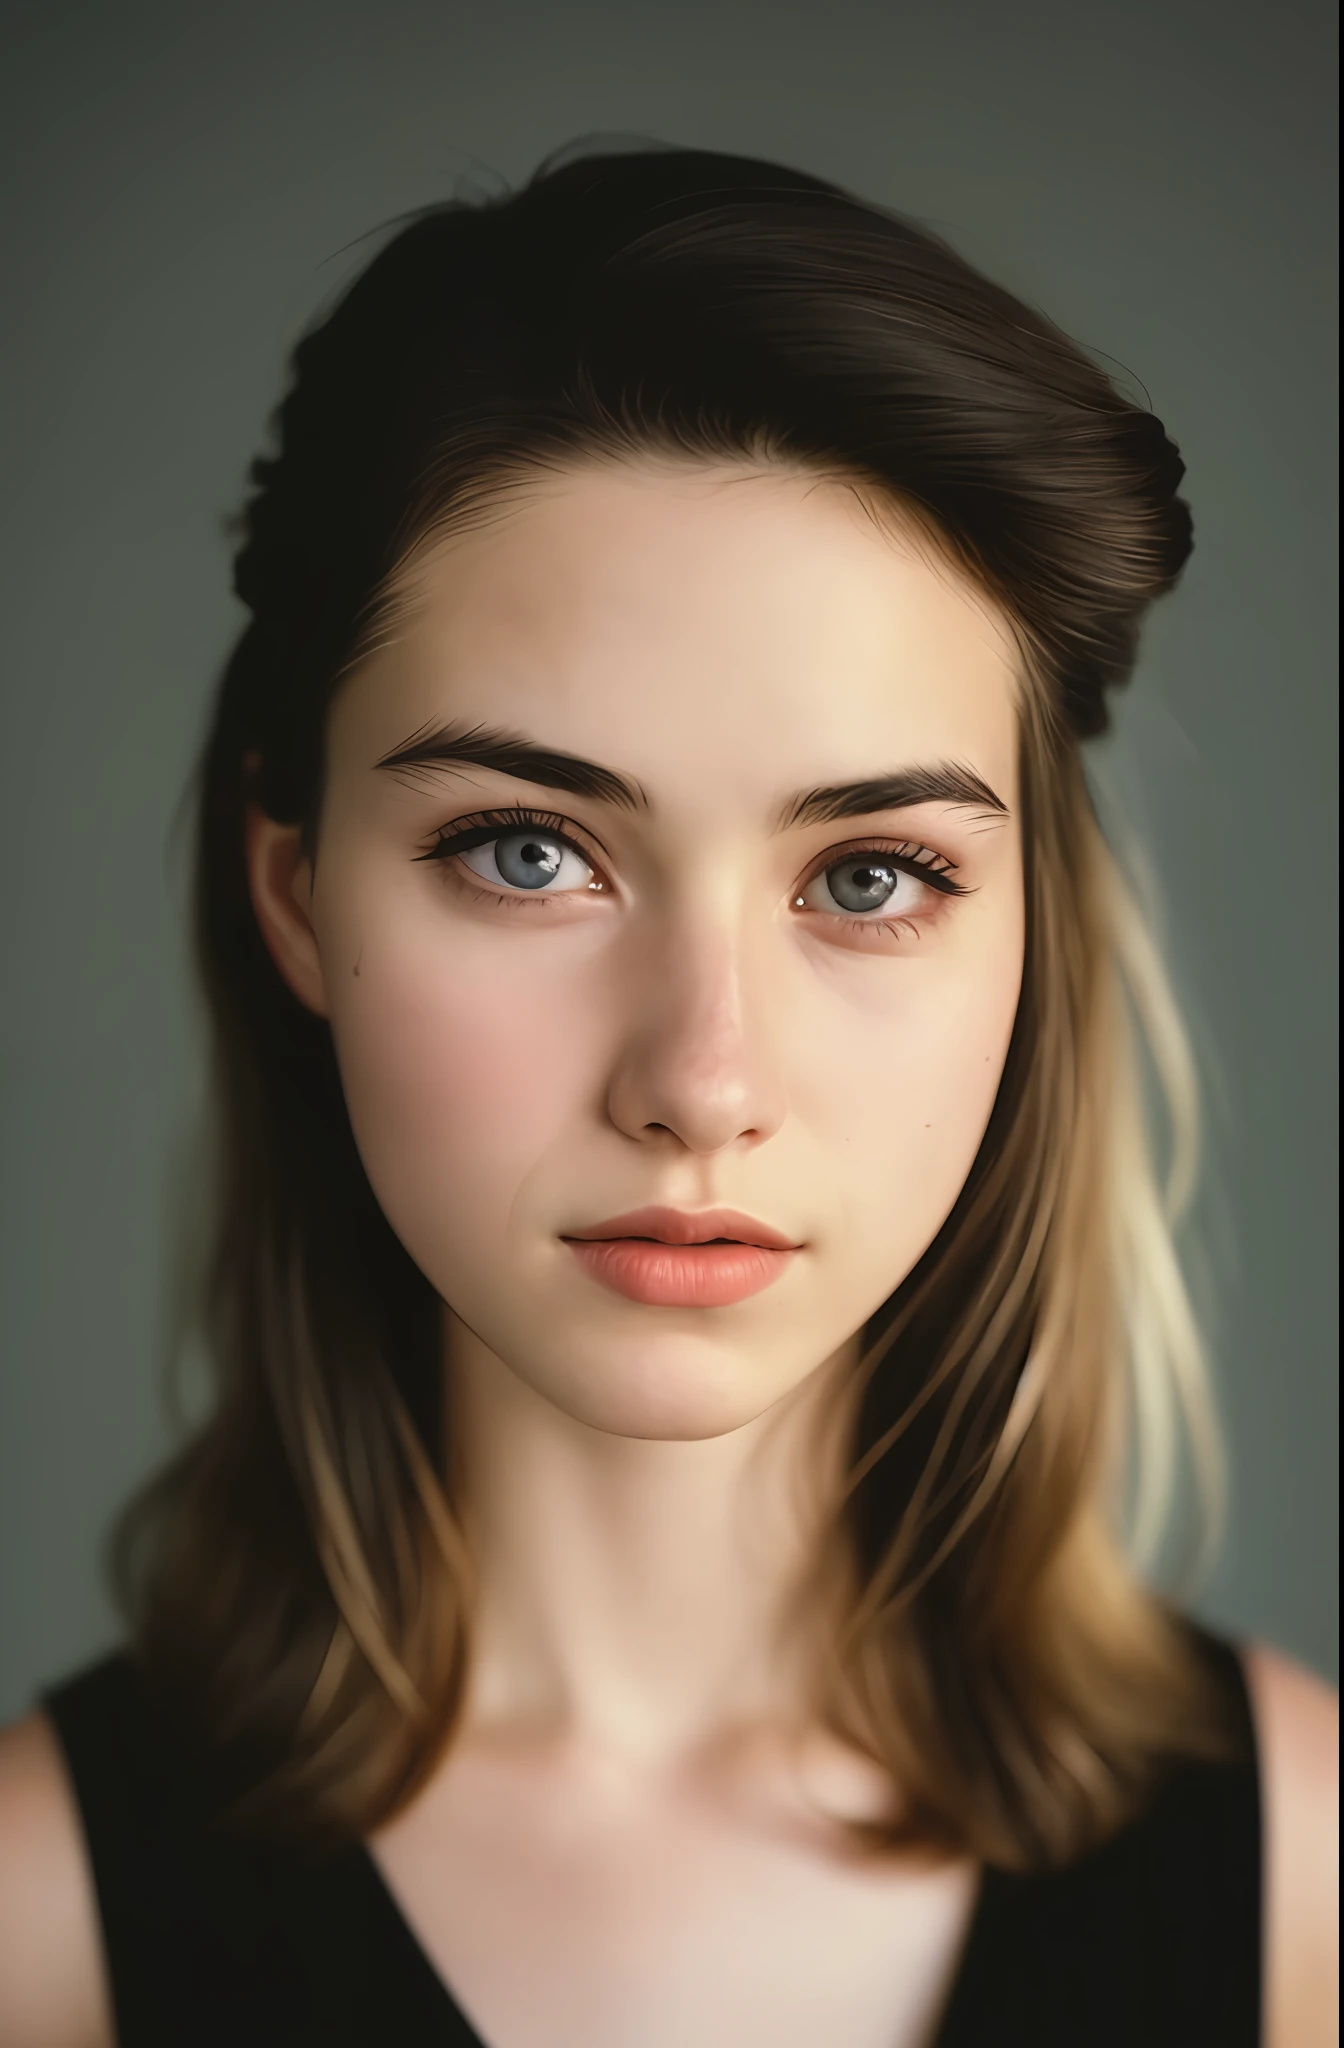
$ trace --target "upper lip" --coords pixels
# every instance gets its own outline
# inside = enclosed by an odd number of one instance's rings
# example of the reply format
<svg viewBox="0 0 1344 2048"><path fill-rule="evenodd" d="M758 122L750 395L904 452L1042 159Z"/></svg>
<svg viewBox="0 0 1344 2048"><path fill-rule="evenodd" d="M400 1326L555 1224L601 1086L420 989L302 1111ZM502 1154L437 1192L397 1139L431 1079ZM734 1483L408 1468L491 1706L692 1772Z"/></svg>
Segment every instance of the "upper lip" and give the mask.
<svg viewBox="0 0 1344 2048"><path fill-rule="evenodd" d="M760 1247L783 1250L798 1249L797 1241L755 1218L734 1210L718 1208L692 1212L652 1205L563 1234L569 1238L583 1240L643 1237L672 1245L690 1245L722 1238Z"/></svg>

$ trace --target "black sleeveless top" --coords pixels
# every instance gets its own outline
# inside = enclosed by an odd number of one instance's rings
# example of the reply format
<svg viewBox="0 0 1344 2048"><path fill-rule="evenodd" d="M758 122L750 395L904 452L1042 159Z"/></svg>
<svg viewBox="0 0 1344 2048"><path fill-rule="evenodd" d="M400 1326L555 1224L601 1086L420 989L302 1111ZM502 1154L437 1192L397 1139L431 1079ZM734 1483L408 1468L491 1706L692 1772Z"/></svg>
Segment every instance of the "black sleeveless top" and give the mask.
<svg viewBox="0 0 1344 2048"><path fill-rule="evenodd" d="M487 2048L427 1959L362 1844L324 1859L211 1831L204 1775L139 1688L131 1664L118 1654L51 1690L43 1699L67 1759L88 1842L111 1982L119 2048ZM1238 1653L1217 1638L1201 1637L1247 1739L1243 1762L1180 1765L1134 1824L1064 1871L1024 1877L987 1869L934 2048L1259 2048L1261 1987L1260 1807L1250 1711Z"/></svg>

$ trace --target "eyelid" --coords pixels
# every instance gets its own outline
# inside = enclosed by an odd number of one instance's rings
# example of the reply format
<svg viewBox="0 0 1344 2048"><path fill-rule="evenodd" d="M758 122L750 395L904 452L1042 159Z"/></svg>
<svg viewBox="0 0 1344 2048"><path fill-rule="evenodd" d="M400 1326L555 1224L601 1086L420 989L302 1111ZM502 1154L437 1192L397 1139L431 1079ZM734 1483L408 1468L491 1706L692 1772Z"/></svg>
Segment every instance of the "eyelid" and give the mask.
<svg viewBox="0 0 1344 2048"><path fill-rule="evenodd" d="M533 906L556 905L582 897L615 899L616 893L604 851L594 851L585 832L570 819L526 806L509 806L470 813L439 827L431 848L411 858L440 866L444 879L491 905ZM590 870L588 886L533 892L508 886L494 887L474 874L463 855L511 834L530 830L556 841Z"/></svg>
<svg viewBox="0 0 1344 2048"><path fill-rule="evenodd" d="M437 829L434 845L414 859L432 861L520 830L533 829L558 839L596 869L608 858L598 842L568 818L523 806L487 810L467 815Z"/></svg>
<svg viewBox="0 0 1344 2048"><path fill-rule="evenodd" d="M842 862L868 854L883 856L942 895L959 896L971 893L966 885L953 880L958 864L921 841L877 834L861 837L826 850L809 868L799 887L804 888L819 875ZM917 859L916 855L932 856L929 860Z"/></svg>

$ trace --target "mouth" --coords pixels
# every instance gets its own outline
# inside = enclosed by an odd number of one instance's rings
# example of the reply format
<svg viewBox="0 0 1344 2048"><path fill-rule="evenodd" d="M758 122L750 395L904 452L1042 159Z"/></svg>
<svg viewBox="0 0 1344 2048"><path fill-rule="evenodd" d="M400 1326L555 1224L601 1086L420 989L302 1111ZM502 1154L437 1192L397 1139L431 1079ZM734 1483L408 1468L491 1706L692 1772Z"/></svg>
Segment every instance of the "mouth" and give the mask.
<svg viewBox="0 0 1344 2048"><path fill-rule="evenodd" d="M802 1246L776 1229L740 1212L725 1210L690 1212L649 1207L565 1234L564 1240L587 1276L611 1291L648 1306L711 1307L730 1305L762 1291L780 1277Z"/></svg>

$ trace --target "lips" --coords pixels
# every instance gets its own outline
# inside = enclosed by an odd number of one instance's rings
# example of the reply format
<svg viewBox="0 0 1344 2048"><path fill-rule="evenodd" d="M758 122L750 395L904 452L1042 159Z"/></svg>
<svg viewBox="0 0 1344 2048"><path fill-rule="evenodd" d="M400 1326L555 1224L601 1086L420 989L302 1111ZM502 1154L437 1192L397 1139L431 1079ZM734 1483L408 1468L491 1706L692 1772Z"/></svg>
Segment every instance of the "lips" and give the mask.
<svg viewBox="0 0 1344 2048"><path fill-rule="evenodd" d="M727 1306L758 1293L778 1279L802 1247L781 1232L740 1212L721 1209L693 1212L650 1206L564 1235L584 1274L611 1291L648 1306L705 1308Z"/></svg>
<svg viewBox="0 0 1344 2048"><path fill-rule="evenodd" d="M586 1241L626 1239L646 1239L672 1246L706 1244L720 1239L780 1251L797 1250L797 1241L743 1213L723 1208L690 1213L665 1207L650 1206L598 1223L590 1227L566 1233L567 1240Z"/></svg>

